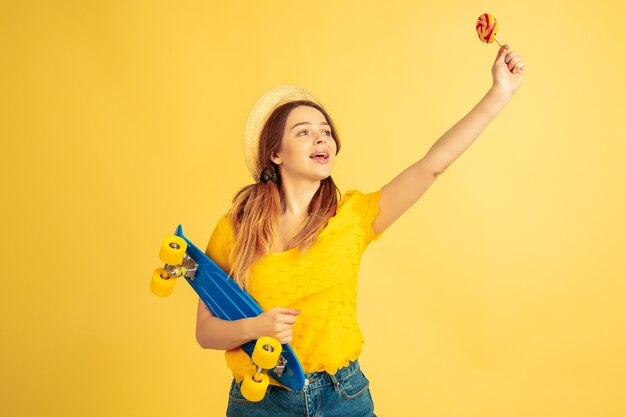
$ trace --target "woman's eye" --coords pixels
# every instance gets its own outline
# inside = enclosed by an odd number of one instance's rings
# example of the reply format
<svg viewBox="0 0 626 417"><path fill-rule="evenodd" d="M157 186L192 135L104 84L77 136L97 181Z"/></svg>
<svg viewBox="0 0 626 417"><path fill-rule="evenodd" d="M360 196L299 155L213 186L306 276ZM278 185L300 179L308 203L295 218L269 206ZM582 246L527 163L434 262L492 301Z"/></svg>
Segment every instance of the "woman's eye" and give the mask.
<svg viewBox="0 0 626 417"><path fill-rule="evenodd" d="M328 136L332 136L332 132L330 130L326 130L322 132ZM301 136L303 133L308 134L309 132L308 130L304 130L300 132L299 131L298 136Z"/></svg>

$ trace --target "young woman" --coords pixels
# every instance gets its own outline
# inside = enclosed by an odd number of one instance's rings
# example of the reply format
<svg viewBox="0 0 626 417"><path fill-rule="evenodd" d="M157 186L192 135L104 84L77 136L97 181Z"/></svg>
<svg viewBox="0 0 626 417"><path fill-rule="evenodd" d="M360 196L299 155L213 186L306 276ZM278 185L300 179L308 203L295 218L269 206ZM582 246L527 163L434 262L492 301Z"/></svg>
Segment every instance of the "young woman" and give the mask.
<svg viewBox="0 0 626 417"><path fill-rule="evenodd" d="M510 100L522 82L524 65L520 56L503 45L492 68L493 86L475 107L436 142L424 157L406 169L379 191L368 194L353 190L340 195L330 174L341 143L330 117L313 96L298 88L287 86L271 89L253 106L244 133L246 162L255 182L239 191L228 214L219 220L205 252L255 298L265 312L257 317L236 321L223 321L213 316L203 302L198 303L196 337L203 348L225 350L227 363L233 374L227 416L371 416L375 413L368 382L360 368L358 359L363 341L356 315L356 285L360 258L366 247L422 196L440 174L465 151ZM250 403L242 397L240 387L244 374L253 369L249 357L237 346L263 336L272 336L282 343L290 343L306 372L307 382L302 390L287 390L273 379L262 402Z"/></svg>

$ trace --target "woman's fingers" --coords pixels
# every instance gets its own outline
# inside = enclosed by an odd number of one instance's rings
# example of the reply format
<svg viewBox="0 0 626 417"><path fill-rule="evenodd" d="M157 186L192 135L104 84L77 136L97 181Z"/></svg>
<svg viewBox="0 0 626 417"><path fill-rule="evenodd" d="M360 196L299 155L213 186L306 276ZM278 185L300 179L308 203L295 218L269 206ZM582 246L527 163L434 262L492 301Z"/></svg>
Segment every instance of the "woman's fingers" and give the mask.
<svg viewBox="0 0 626 417"><path fill-rule="evenodd" d="M524 64L522 59L515 51L511 51L506 56L504 61L507 65L508 69L511 71L515 69L515 70L519 71L523 70Z"/></svg>
<svg viewBox="0 0 626 417"><path fill-rule="evenodd" d="M293 339L292 334L293 336L293 332L290 326L289 328L277 334L276 333L276 338L281 344L290 343Z"/></svg>
<svg viewBox="0 0 626 417"><path fill-rule="evenodd" d="M511 59L507 64L508 64L509 68L511 68L515 66L522 60L521 57L520 57L516 55L516 56Z"/></svg>
<svg viewBox="0 0 626 417"><path fill-rule="evenodd" d="M292 323L293 325L296 321L296 317L292 315L282 315L278 317L279 322L291 325Z"/></svg>
<svg viewBox="0 0 626 417"><path fill-rule="evenodd" d="M300 314L301 310L299 310L288 308L284 308L278 307L276 308L275 308L271 311L275 311L280 314L284 314L293 315L295 316Z"/></svg>
<svg viewBox="0 0 626 417"><path fill-rule="evenodd" d="M270 335L277 339L282 344L291 342L293 333L292 326L297 320L296 316L300 314L300 310L285 308L275 308L267 312L271 317L272 322L272 332Z"/></svg>
<svg viewBox="0 0 626 417"><path fill-rule="evenodd" d="M515 51L511 51L505 56L505 60L504 60L506 64L509 64L514 58L518 56L518 55Z"/></svg>

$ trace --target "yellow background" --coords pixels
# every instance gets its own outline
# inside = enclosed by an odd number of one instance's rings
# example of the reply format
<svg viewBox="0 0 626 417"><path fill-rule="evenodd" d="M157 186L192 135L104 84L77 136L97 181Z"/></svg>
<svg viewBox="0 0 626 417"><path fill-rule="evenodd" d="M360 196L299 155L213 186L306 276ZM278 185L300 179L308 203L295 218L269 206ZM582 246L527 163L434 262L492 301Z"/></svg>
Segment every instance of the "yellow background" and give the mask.
<svg viewBox="0 0 626 417"><path fill-rule="evenodd" d="M267 88L286 83L301 85L317 95L337 122L344 143L333 175L342 189L376 190L425 153L434 142L479 101L491 85L490 71L498 46L479 42L473 26L482 12L494 13L501 26L497 38L519 52L526 64L526 78L514 98L465 154L439 178L429 192L366 252L361 268L358 313L366 341L361 359L380 416L626 416L625 198L624 11L623 2L509 1L270 2L58 1L3 1L0 14L1 94L2 284L0 294L0 414L7 416L223 416L230 379L221 351L203 351L194 340L196 296L183 282L168 300L152 296L147 289L161 239L182 222L188 237L204 247L218 217L226 211L236 190L251 182L242 157L242 132L250 107Z"/></svg>

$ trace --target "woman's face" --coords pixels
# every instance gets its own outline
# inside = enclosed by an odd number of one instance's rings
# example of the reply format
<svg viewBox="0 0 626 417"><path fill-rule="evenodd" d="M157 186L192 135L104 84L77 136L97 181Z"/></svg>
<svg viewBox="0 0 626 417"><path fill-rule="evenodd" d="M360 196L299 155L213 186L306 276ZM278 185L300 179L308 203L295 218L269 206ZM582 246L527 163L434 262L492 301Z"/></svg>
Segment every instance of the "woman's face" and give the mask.
<svg viewBox="0 0 626 417"><path fill-rule="evenodd" d="M336 143L333 138L330 126L321 112L315 108L307 106L298 106L291 111L288 117L279 150L272 155L272 161L278 165L280 174L283 179L291 178L296 180L309 179L318 181L328 177L334 164L336 153Z"/></svg>

